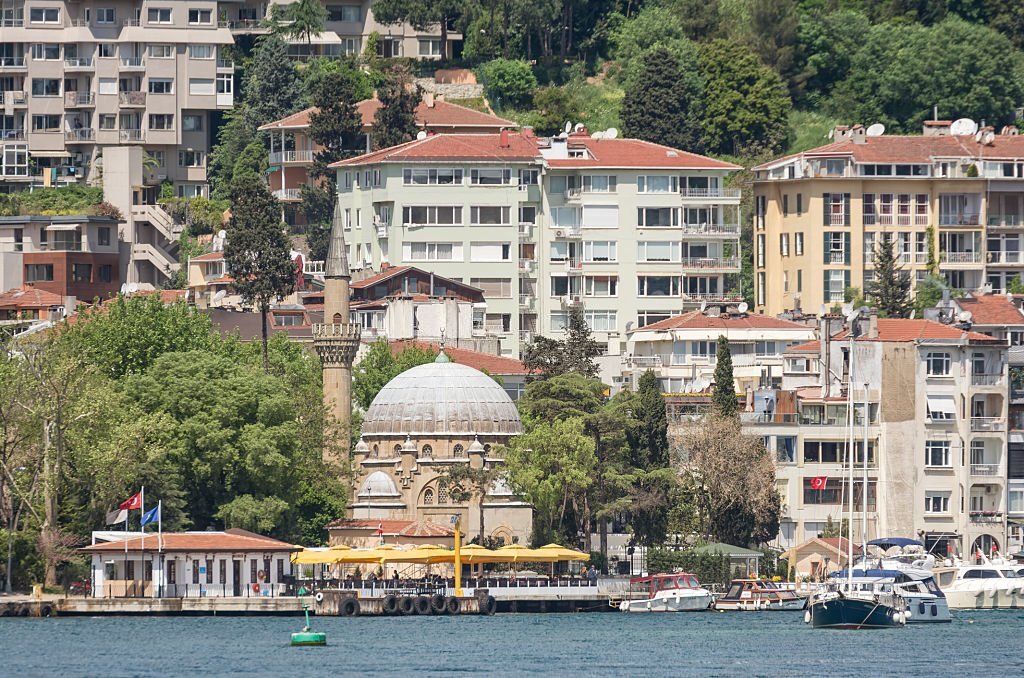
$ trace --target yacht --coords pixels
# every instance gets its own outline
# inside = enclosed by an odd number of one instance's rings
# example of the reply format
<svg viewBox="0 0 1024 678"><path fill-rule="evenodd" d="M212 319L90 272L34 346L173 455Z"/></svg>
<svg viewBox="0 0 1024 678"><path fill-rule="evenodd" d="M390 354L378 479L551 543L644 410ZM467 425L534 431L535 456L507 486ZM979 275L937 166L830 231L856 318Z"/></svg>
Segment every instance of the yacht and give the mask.
<svg viewBox="0 0 1024 678"><path fill-rule="evenodd" d="M903 601L902 616L904 623L939 623L952 621L949 604L944 594L938 587L930 570L909 567L894 559L865 559L855 565L851 577L845 571L834 574L830 585L845 592L852 590L856 593L874 595L893 595Z"/></svg>
<svg viewBox="0 0 1024 678"><path fill-rule="evenodd" d="M701 586L696 576L688 573L672 573L631 578L629 592L619 605L619 609L624 612L672 612L705 610L711 607L714 597L709 591Z"/></svg>
<svg viewBox="0 0 1024 678"><path fill-rule="evenodd" d="M945 560L943 565L935 568L934 573L938 586L946 596L950 609L991 609L1020 608L1024 607L1024 578L1018 572L1019 565L998 556L990 558L978 553L973 564L956 558Z"/></svg>
<svg viewBox="0 0 1024 678"><path fill-rule="evenodd" d="M731 582L728 591L715 600L715 610L742 610L747 611L774 610L800 610L804 608L806 602L805 598L792 589L783 586L773 581L757 579L736 579Z"/></svg>

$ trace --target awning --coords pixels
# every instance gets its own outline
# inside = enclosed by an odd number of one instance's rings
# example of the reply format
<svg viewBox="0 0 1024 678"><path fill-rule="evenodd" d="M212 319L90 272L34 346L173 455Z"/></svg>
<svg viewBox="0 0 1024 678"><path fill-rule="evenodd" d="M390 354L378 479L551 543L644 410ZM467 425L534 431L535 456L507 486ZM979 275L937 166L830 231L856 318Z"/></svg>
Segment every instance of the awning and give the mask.
<svg viewBox="0 0 1024 678"><path fill-rule="evenodd" d="M193 44L233 44L234 40L229 29L225 28L209 28L205 29L193 28L186 29L166 27L148 26L129 26L123 28L118 38L118 43L133 42L148 44L153 43Z"/></svg>
<svg viewBox="0 0 1024 678"><path fill-rule="evenodd" d="M66 151L29 151L30 157L41 158L70 158L71 154Z"/></svg>
<svg viewBox="0 0 1024 678"><path fill-rule="evenodd" d="M318 45L327 44L341 44L341 39L338 34L332 31L325 31L311 36L308 40L304 37L290 37L285 41L289 44L297 45L308 44Z"/></svg>
<svg viewBox="0 0 1024 678"><path fill-rule="evenodd" d="M73 231L78 229L83 225L79 223L51 223L45 227L47 231Z"/></svg>
<svg viewBox="0 0 1024 678"><path fill-rule="evenodd" d="M948 418L954 418L956 414L955 399L950 395L927 395L927 404L929 413L945 415Z"/></svg>

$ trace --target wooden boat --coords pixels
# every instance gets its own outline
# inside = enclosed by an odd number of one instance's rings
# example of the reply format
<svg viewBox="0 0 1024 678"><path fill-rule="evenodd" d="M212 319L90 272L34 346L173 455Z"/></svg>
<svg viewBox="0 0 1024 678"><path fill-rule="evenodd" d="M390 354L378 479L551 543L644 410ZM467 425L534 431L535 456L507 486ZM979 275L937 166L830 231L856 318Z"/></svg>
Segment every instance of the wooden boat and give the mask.
<svg viewBox="0 0 1024 678"><path fill-rule="evenodd" d="M736 611L785 610L802 610L805 605L805 598L792 589L782 587L777 583L772 581L759 579L736 579L731 582L729 589L725 594L717 598L715 602L715 609Z"/></svg>

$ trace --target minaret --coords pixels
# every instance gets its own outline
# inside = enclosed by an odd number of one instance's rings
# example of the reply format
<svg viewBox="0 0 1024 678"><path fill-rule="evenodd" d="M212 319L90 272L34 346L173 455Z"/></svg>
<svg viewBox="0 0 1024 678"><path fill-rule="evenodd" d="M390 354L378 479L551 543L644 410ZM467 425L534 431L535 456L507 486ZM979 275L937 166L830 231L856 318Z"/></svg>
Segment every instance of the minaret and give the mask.
<svg viewBox="0 0 1024 678"><path fill-rule="evenodd" d="M332 225L327 259L325 265L324 319L322 324L314 324L312 328L314 347L321 360L323 375L323 397L328 412L340 426L338 446L346 458L349 450L352 404L351 396L352 364L358 348L360 339L360 325L350 322L350 275L343 229L337 209ZM325 440L325 456L332 446Z"/></svg>

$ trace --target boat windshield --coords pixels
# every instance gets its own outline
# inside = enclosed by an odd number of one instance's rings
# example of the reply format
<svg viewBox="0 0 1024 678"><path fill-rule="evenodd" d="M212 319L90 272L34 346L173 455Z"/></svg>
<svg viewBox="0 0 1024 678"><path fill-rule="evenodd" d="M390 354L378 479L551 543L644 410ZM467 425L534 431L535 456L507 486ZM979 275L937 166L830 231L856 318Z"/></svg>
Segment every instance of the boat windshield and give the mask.
<svg viewBox="0 0 1024 678"><path fill-rule="evenodd" d="M930 577L920 581L921 585L922 583L929 593L941 596L942 595L940 590L936 584L934 578Z"/></svg>
<svg viewBox="0 0 1024 678"><path fill-rule="evenodd" d="M1000 570L1004 578L1019 578L1020 576L1016 570L1010 569L1002 569Z"/></svg>
<svg viewBox="0 0 1024 678"><path fill-rule="evenodd" d="M741 592L741 584L732 584L728 592L725 597L731 599L736 599L740 598Z"/></svg>

